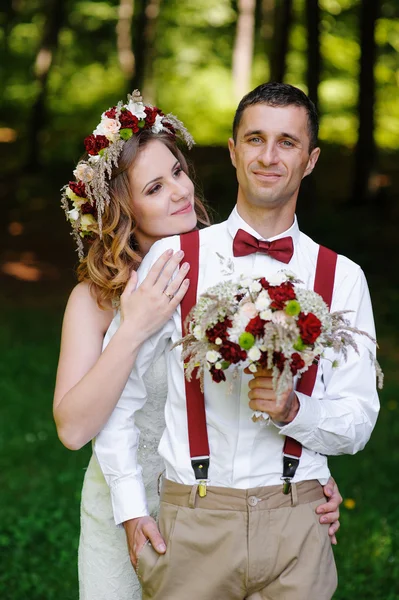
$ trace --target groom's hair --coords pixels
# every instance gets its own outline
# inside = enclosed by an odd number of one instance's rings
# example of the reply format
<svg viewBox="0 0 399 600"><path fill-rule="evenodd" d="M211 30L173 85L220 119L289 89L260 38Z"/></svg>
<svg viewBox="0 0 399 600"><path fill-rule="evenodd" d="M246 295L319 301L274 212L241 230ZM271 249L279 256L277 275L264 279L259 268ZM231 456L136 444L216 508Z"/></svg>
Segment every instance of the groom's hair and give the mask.
<svg viewBox="0 0 399 600"><path fill-rule="evenodd" d="M284 107L292 105L305 108L308 116L308 129L310 141L309 154L317 145L318 137L319 121L317 111L314 104L303 91L291 85L282 83L273 82L269 82L260 85L242 98L236 111L233 123L233 139L236 144L237 133L243 113L247 107L259 104L264 104L274 107Z"/></svg>

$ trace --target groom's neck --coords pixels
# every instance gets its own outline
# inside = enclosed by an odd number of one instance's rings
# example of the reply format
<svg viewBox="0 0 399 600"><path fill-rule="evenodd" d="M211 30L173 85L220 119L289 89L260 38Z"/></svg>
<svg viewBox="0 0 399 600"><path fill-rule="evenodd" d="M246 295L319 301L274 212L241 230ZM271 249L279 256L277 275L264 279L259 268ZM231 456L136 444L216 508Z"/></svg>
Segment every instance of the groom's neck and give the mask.
<svg viewBox="0 0 399 600"><path fill-rule="evenodd" d="M288 230L294 224L295 210L295 206L287 205L276 208L268 208L251 205L247 203L240 202L238 198L237 205L237 209L240 217L262 237L266 239L276 236Z"/></svg>

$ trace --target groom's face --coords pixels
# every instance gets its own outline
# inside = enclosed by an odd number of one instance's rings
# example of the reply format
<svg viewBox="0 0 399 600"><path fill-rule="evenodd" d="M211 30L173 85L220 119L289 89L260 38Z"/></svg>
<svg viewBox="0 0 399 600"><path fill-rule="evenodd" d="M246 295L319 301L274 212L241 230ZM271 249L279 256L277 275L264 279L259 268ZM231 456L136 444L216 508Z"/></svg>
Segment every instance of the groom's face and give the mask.
<svg viewBox="0 0 399 600"><path fill-rule="evenodd" d="M274 107L264 104L256 104L245 109L238 127L236 141L229 139L229 146L232 162L236 169L239 186L238 202L261 208L277 208L292 203L294 208L302 179L313 170L320 152L318 147L309 153L310 138L308 128L308 116L305 108L292 105L281 107Z"/></svg>

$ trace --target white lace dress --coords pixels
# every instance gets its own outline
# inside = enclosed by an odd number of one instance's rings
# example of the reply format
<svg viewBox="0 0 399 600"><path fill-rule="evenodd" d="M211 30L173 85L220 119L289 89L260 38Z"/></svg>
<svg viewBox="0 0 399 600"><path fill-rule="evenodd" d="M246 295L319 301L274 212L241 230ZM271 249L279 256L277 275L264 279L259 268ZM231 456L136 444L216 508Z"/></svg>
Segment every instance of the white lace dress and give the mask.
<svg viewBox="0 0 399 600"><path fill-rule="evenodd" d="M81 503L81 530L78 559L80 600L141 600L141 588L130 562L124 529L115 526L112 510L109 488L103 476L96 457L92 455L84 479ZM136 421L140 431L139 459L143 468L143 475L151 516L156 516L159 502L157 488L158 478L163 469L162 461L157 452L158 443L164 429L164 408L167 390L165 357L161 357L150 369L144 377L148 393L148 400L142 410L138 413Z"/></svg>

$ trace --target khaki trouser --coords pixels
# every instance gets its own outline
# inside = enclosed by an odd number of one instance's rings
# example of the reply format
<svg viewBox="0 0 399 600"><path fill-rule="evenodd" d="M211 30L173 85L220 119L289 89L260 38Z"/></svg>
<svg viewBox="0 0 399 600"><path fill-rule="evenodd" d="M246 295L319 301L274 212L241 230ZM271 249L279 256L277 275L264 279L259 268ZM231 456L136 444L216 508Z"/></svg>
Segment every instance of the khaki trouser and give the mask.
<svg viewBox="0 0 399 600"><path fill-rule="evenodd" d="M206 497L200 498L193 487L165 480L162 488L159 527L167 545L166 553L159 556L148 542L139 554L137 572L143 587L143 600L330 600L337 586L336 570L327 525L320 524L314 509L324 501L322 486L316 480L293 484L290 496L282 494L282 485L256 488L245 490L216 487L208 487Z"/></svg>

